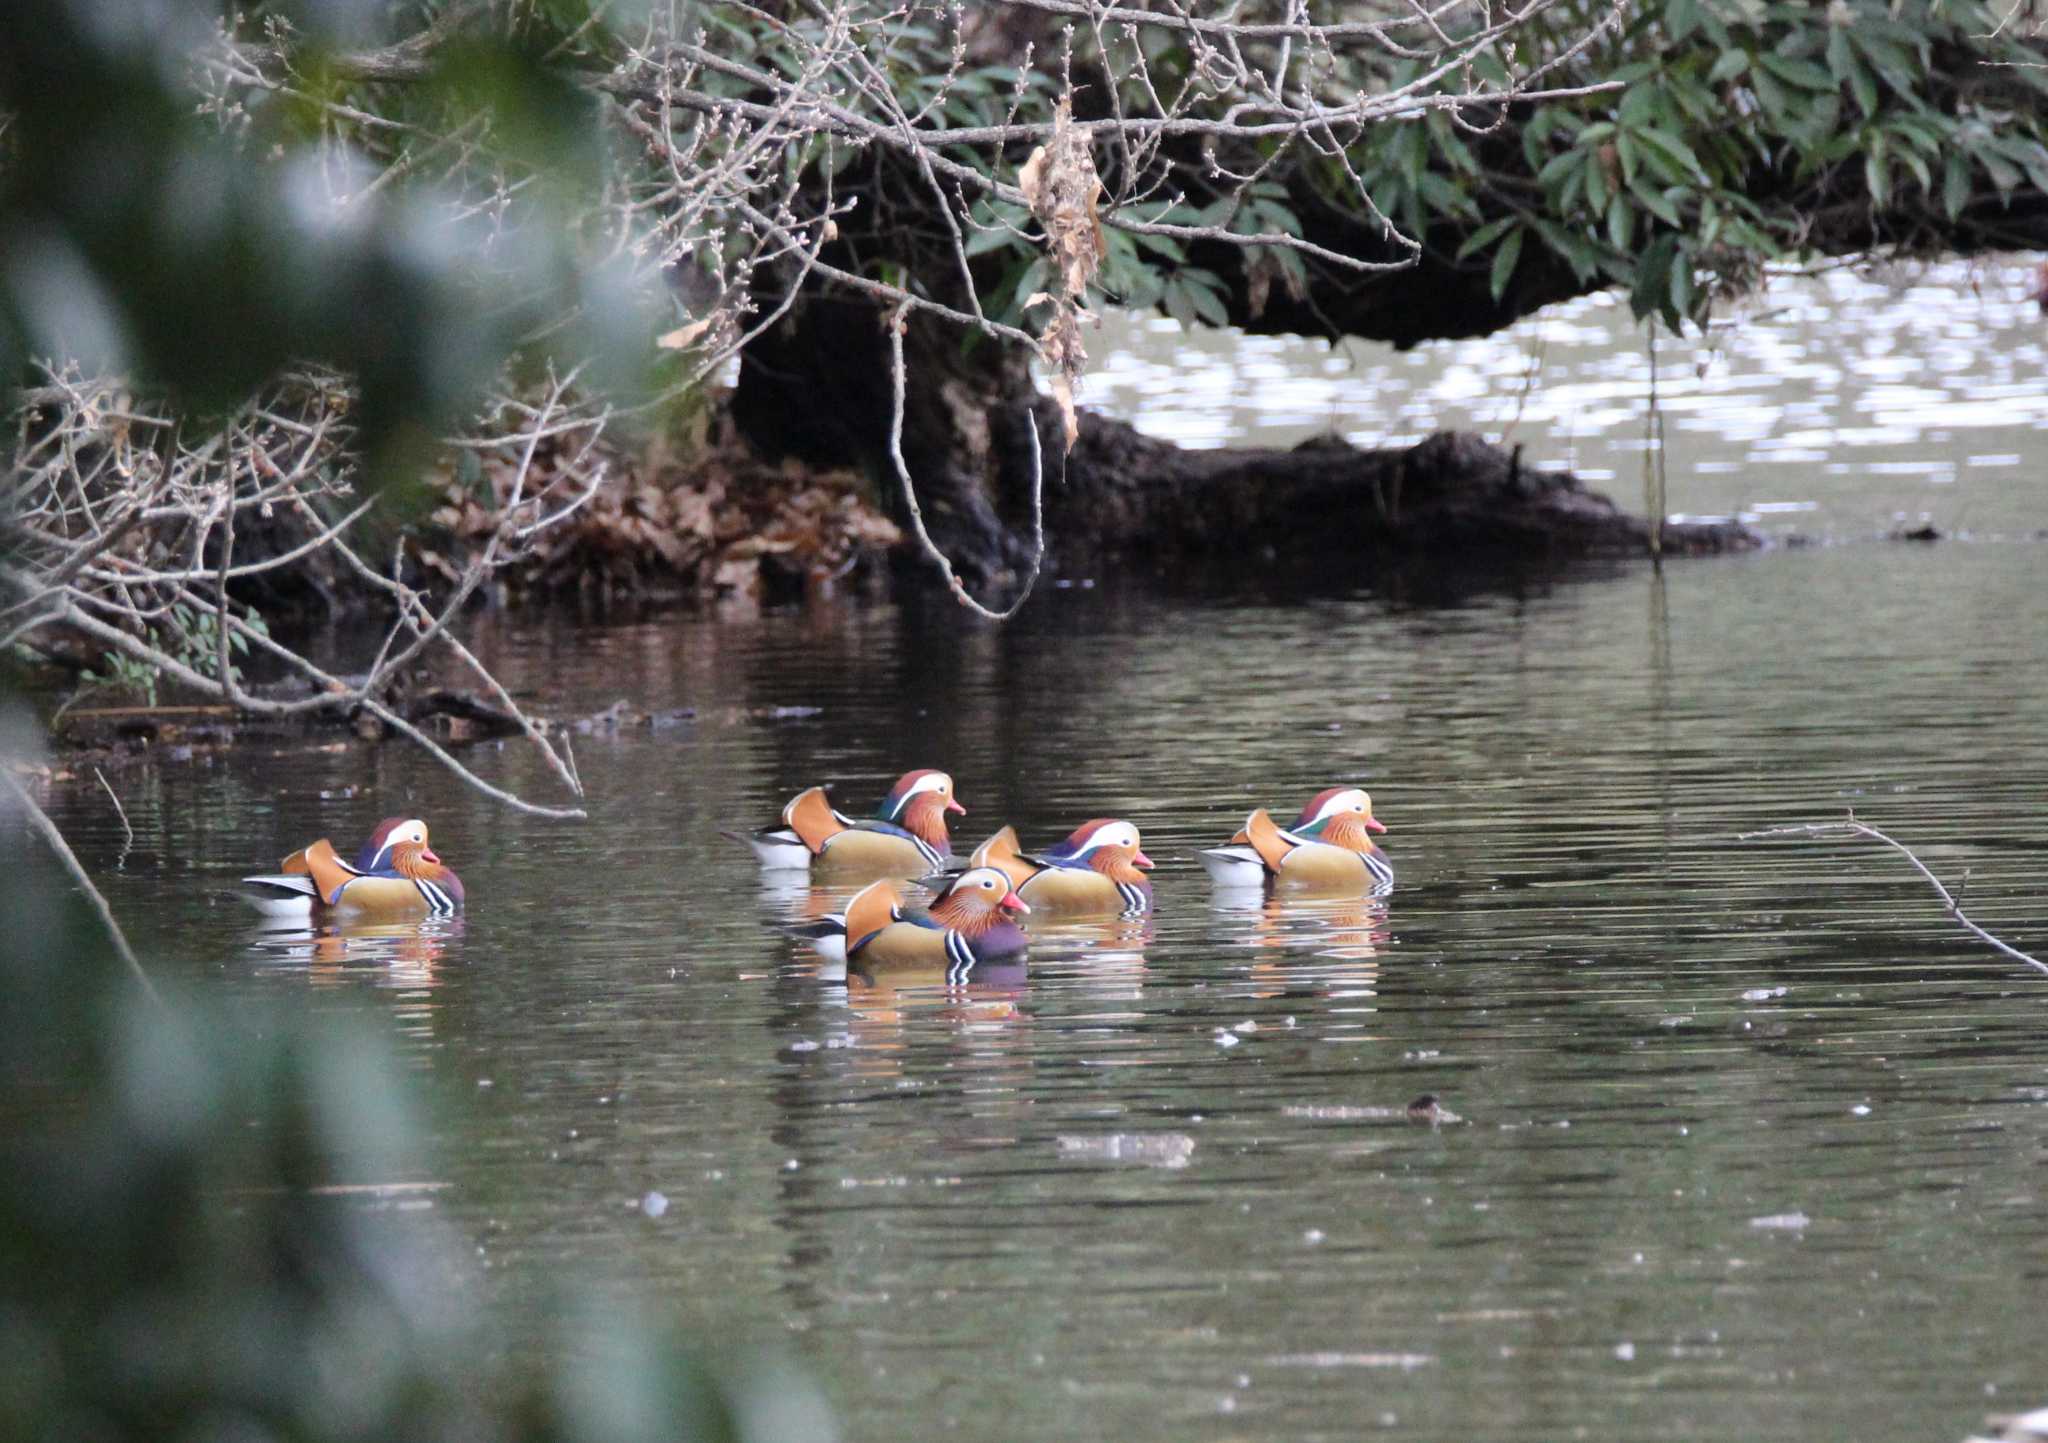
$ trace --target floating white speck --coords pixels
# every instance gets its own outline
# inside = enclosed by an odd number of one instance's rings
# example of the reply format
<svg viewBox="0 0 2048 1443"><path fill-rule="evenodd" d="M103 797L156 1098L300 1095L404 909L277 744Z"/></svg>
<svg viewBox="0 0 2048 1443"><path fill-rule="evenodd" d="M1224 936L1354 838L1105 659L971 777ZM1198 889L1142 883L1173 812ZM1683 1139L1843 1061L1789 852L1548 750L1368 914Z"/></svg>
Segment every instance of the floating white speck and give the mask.
<svg viewBox="0 0 2048 1443"><path fill-rule="evenodd" d="M1757 988L1744 991L1741 995L1742 1001L1755 1002L1769 1000L1787 995L1789 989L1783 985L1777 987Z"/></svg>
<svg viewBox="0 0 2048 1443"><path fill-rule="evenodd" d="M1345 1368L1383 1368L1407 1371L1426 1366L1436 1361L1435 1355L1408 1353L1349 1353L1326 1351L1320 1352L1269 1356L1264 1360L1269 1366L1320 1369Z"/></svg>
<svg viewBox="0 0 2048 1443"><path fill-rule="evenodd" d="M1866 1116L1870 1114L1872 1110L1870 1106L1866 1104L1857 1104L1852 1106L1850 1110L1853 1116Z"/></svg>
<svg viewBox="0 0 2048 1443"><path fill-rule="evenodd" d="M1062 1156L1073 1159L1135 1164L1176 1170L1188 1166L1197 1144L1190 1135L1175 1133L1135 1133L1103 1136L1085 1135L1060 1136L1057 1140Z"/></svg>
<svg viewBox="0 0 2048 1443"><path fill-rule="evenodd" d="M1616 1359L1626 1362L1633 1361L1636 1355L1635 1345L1630 1341L1625 1341L1616 1345L1613 1351Z"/></svg>
<svg viewBox="0 0 2048 1443"><path fill-rule="evenodd" d="M650 1218L658 1218L664 1215L669 1205L669 1201L659 1190L648 1192L640 1201L639 1206L644 1215Z"/></svg>
<svg viewBox="0 0 2048 1443"><path fill-rule="evenodd" d="M798 1039L790 1044L789 1049L794 1052L808 1052L818 1050L821 1044L813 1040L807 1039Z"/></svg>
<svg viewBox="0 0 2048 1443"><path fill-rule="evenodd" d="M1761 1216L1750 1219L1750 1226L1757 1229L1798 1231L1805 1228L1811 1224L1811 1218L1802 1212L1794 1212Z"/></svg>
<svg viewBox="0 0 2048 1443"><path fill-rule="evenodd" d="M1239 1045L1242 1039L1227 1028L1221 1028L1216 1031L1215 1040L1218 1046L1227 1048Z"/></svg>
<svg viewBox="0 0 2048 1443"><path fill-rule="evenodd" d="M1305 1231L1303 1235L1303 1240L1306 1245L1316 1246L1325 1241L1326 1235L1323 1230L1311 1228Z"/></svg>

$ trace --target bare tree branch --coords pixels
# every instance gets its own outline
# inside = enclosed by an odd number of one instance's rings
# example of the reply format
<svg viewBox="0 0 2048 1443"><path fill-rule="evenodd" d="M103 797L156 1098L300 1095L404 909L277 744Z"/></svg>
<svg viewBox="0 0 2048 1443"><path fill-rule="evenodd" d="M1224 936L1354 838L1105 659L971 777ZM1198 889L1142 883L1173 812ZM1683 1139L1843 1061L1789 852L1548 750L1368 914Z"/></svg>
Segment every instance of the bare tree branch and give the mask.
<svg viewBox="0 0 2048 1443"><path fill-rule="evenodd" d="M890 431L890 454L920 546L941 570L958 602L986 618L998 622L1012 618L1031 594L1042 565L1044 553L1042 506L1043 462L1035 415L1026 417L1026 425L1031 444L1033 532L1033 554L1022 588L1007 607L997 612L971 597L951 562L930 537L901 446L905 401L906 370L903 351L903 333L909 306L900 304L887 323L891 346L893 407Z"/></svg>
<svg viewBox="0 0 2048 1443"><path fill-rule="evenodd" d="M2048 974L2048 964L2009 945L1969 919L1962 911L1959 900L1907 846L1875 827L1856 821L1852 814L1843 822L1789 826L1741 834L1738 840L1792 836L1860 835L1882 842L1902 854L1936 891L1946 911L1963 927L1999 951Z"/></svg>
<svg viewBox="0 0 2048 1443"><path fill-rule="evenodd" d="M104 897L94 885L59 830L21 784L10 767L0 763L0 776L23 810L24 816L39 833L93 906L116 949L143 991L153 1001L161 1002L161 998L130 945Z"/></svg>

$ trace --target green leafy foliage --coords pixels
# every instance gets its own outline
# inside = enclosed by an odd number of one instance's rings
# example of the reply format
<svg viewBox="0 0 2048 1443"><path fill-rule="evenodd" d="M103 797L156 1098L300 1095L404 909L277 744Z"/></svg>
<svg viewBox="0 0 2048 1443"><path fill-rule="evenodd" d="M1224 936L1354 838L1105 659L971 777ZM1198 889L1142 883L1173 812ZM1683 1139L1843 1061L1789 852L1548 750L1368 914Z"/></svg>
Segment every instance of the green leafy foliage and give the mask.
<svg viewBox="0 0 2048 1443"><path fill-rule="evenodd" d="M1762 265L1823 241L1815 214L1826 206L1840 228L1860 226L1873 245L1924 238L1923 218L1956 223L1968 213L2005 206L2023 186L2042 188L2048 177L2042 58L1976 0L1903 6L1844 0L1827 5L1670 0L1643 8L1614 43L1594 49L1572 77L1576 82L1622 81L1622 89L1539 107L1512 139L1489 143L1477 184L1484 224L1467 226L1468 208L1434 203L1420 176L1460 174L1465 164L1440 148L1424 151L1419 125L1376 139L1373 170L1391 203L1409 206L1409 222L1459 234L1458 261L1490 265L1491 292L1498 300L1523 259L1520 243L1531 232L1582 281L1600 279L1625 287L1634 309L1673 328L1703 321L1717 298L1747 287ZM1591 17L1576 9L1550 29L1560 43Z"/></svg>
<svg viewBox="0 0 2048 1443"><path fill-rule="evenodd" d="M1580 286L1613 285L1671 328L1703 323L1716 303L1753 285L1766 264L1806 252L1939 245L1945 236L1988 236L2012 202L2048 181L2048 68L2041 47L1985 0L1660 0L1627 10L1622 26L1582 46L1610 9L1589 0L1558 6L1515 34L1520 69L1568 55L1544 76L1546 86L1607 86L1591 94L1499 109L1432 110L1367 127L1337 154L1241 147L1214 166L1187 155L1171 168L1172 203L1149 198L1126 215L1241 234L1305 234L1304 218L1317 211L1343 213L1369 229L1352 177L1361 178L1377 210L1439 258L1472 273L1506 312L1516 291L1563 266ZM1291 289L1347 281L1342 271L1291 250L1227 254L1213 245L1156 246L1112 230L1099 286L1106 297L1206 325L1245 319L1262 269L1282 266ZM1336 52L1331 93L1504 84L1509 73L1496 52L1476 53L1469 69L1432 80L1423 62L1392 61L1361 48ZM1019 297L1031 226L976 239L977 251L1012 247L1017 260L984 295ZM1187 79L1187 54L1156 32L1146 43L1155 87ZM977 123L993 123L1006 78L969 106ZM1124 103L1142 110L1147 93L1124 67ZM1105 141L1097 148L1112 180L1118 149Z"/></svg>
<svg viewBox="0 0 2048 1443"><path fill-rule="evenodd" d="M352 418L373 479L412 469L426 439L470 403L509 354L566 314L545 345L577 359L647 355L651 330L614 268L581 262L575 220L603 176L594 97L548 53L566 16L538 7L523 30L457 33L404 86L368 88L343 63L351 46L391 41L383 23L392 7L362 3L261 4L232 23L292 43L297 85L198 106L187 67L207 51L222 9L206 0L127 6L95 0L21 0L8 17L17 42L0 47L0 113L8 118L0 191L0 373L15 385L29 356L59 354L174 390L191 414L221 414L291 363L320 362L350 377L359 396ZM468 117L472 135L489 128L495 157L521 171L521 204L538 219L513 242L493 245L495 219L425 186L391 186L365 199L348 224L307 201L313 169L338 163L318 142L332 133L336 105L376 120L376 134L406 136L409 119L430 113ZM599 48L604 29L578 23L581 44ZM629 392L632 379L623 367L600 379ZM401 140L393 160L403 173L412 154Z"/></svg>

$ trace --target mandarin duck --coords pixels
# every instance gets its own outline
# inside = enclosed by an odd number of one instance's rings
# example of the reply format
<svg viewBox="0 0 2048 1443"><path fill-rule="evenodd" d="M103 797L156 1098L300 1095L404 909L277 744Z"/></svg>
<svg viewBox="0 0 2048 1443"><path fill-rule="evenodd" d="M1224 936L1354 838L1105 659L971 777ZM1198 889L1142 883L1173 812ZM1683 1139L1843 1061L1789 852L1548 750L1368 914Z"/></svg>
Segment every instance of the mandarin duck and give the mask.
<svg viewBox="0 0 2048 1443"><path fill-rule="evenodd" d="M1038 910L1063 913L1146 913L1152 908L1152 888L1144 873L1155 865L1141 849L1139 831L1133 824L1117 819L1097 819L1084 823L1059 844L1030 855L1023 852L1015 829L1006 825L976 849L969 859L969 867L993 867L1005 873L1019 897Z"/></svg>
<svg viewBox="0 0 2048 1443"><path fill-rule="evenodd" d="M284 859L280 873L243 877L244 896L264 914L275 917L309 917L317 912L332 911L378 921L450 916L464 909L465 893L461 881L429 847L427 825L420 819L390 818L380 824L352 863L341 858L325 837Z"/></svg>
<svg viewBox="0 0 2048 1443"><path fill-rule="evenodd" d="M1030 910L1000 868L976 866L952 878L925 911L906 910L896 881L881 878L849 900L845 914L846 957L854 968L903 967L940 969L948 986L967 982L978 965L1015 958L1026 949L1028 938L1009 918Z"/></svg>
<svg viewBox="0 0 2048 1443"><path fill-rule="evenodd" d="M1258 886L1268 881L1290 889L1380 889L1392 885L1393 868L1369 834L1387 830L1373 815L1371 799L1362 788L1330 788L1310 800L1292 826L1282 830L1264 808L1254 810L1229 844L1199 853L1212 881L1221 886Z"/></svg>
<svg viewBox="0 0 2048 1443"><path fill-rule="evenodd" d="M965 808L954 799L952 778L941 770L923 769L907 772L887 795L874 819L856 820L831 808L823 787L811 787L792 799L781 812L782 828L748 834L727 831L721 834L750 846L767 869L822 868L842 876L861 875L871 878L917 878L945 865L951 855L946 813L965 813Z"/></svg>
<svg viewBox="0 0 2048 1443"><path fill-rule="evenodd" d="M788 935L808 941L816 953L827 962L843 967L847 960L847 916L843 911L827 913L810 921L790 925L785 929Z"/></svg>

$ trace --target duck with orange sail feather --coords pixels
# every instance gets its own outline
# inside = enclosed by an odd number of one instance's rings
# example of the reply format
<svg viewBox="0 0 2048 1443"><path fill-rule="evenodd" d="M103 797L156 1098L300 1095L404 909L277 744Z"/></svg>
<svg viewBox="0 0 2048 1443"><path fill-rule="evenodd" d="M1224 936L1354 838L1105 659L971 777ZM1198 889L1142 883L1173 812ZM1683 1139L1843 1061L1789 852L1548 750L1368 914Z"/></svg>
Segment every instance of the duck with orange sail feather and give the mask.
<svg viewBox="0 0 2048 1443"><path fill-rule="evenodd" d="M1152 888L1145 874L1155 864L1142 850L1139 829L1122 819L1100 818L1084 823L1060 843L1035 853L1023 853L1016 830L1006 825L971 854L969 866L994 866L1009 878L1019 897L1034 909L1067 915L1147 913L1153 906Z"/></svg>
<svg viewBox="0 0 2048 1443"><path fill-rule="evenodd" d="M955 799L953 779L942 770L920 769L904 774L885 798L875 817L857 820L833 809L822 786L808 788L783 807L780 828L747 834L728 831L721 834L750 846L766 869L815 869L843 880L920 877L945 866L951 857L946 815L967 810Z"/></svg>
<svg viewBox="0 0 2048 1443"><path fill-rule="evenodd" d="M1310 800L1292 826L1282 829L1263 807L1252 812L1241 830L1225 846L1204 850L1200 856L1213 881L1220 886L1274 886L1302 890L1382 890L1392 885L1393 868L1370 834L1387 830L1373 814L1370 795L1359 788L1329 788Z"/></svg>
<svg viewBox="0 0 2048 1443"><path fill-rule="evenodd" d="M450 916L464 910L465 892L459 877L431 850L426 822L419 819L389 818L380 824L353 863L343 859L324 838L285 858L278 873L244 877L244 897L266 915L281 918L308 918L331 913L378 921Z"/></svg>

